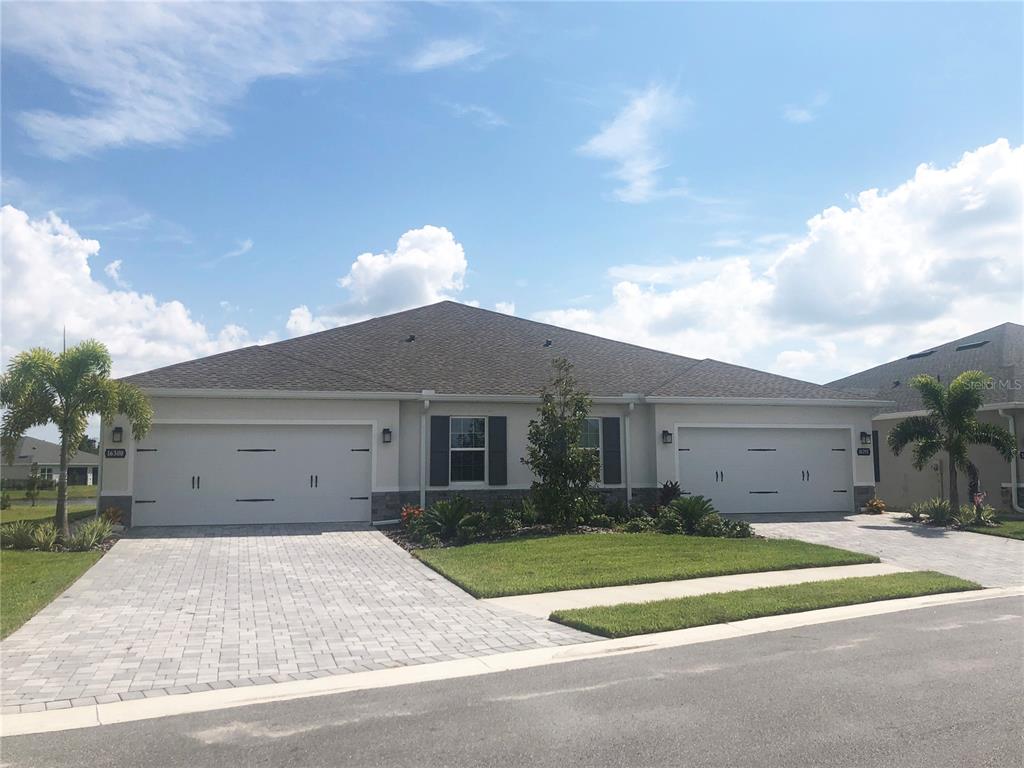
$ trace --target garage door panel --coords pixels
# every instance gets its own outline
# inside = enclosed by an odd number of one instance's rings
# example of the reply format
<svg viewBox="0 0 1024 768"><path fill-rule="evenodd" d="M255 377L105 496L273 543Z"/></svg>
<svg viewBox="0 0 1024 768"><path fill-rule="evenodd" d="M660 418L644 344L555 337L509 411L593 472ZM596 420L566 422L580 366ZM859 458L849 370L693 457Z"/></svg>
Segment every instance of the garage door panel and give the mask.
<svg viewBox="0 0 1024 768"><path fill-rule="evenodd" d="M369 426L340 426L158 425L142 444L136 460L134 525L176 525L369 521L372 474L371 431Z"/></svg>
<svg viewBox="0 0 1024 768"><path fill-rule="evenodd" d="M707 496L720 511L731 513L769 513L847 511L852 510L852 466L849 429L807 428L750 428L688 427L679 429L678 454L680 483L684 493Z"/></svg>

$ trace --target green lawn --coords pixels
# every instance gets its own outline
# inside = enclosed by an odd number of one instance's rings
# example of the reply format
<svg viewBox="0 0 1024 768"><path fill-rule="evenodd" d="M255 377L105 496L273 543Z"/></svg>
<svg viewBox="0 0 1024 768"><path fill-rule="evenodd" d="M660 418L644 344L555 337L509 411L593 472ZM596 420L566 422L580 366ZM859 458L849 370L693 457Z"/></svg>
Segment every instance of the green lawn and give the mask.
<svg viewBox="0 0 1024 768"><path fill-rule="evenodd" d="M34 507L27 505L16 505L0 511L0 523L6 523L18 520L52 520L55 515L55 503L48 504L41 503ZM95 504L69 504L68 510L71 521L92 516L95 512Z"/></svg>
<svg viewBox="0 0 1024 768"><path fill-rule="evenodd" d="M461 547L416 550L413 555L476 597L491 597L684 579L740 573L878 562L876 557L815 544L779 539L722 539L648 533L644 534L585 534L474 544Z"/></svg>
<svg viewBox="0 0 1024 768"><path fill-rule="evenodd" d="M1000 520L996 527L981 526L983 527L970 527L965 529L972 532L995 536L1024 540L1024 520Z"/></svg>
<svg viewBox="0 0 1024 768"><path fill-rule="evenodd" d="M98 485L74 485L68 487L68 499L95 498L98 491ZM48 490L40 490L38 500L56 500L57 496L56 488ZM5 492L10 494L12 500L22 500L27 498L24 490L7 490Z"/></svg>
<svg viewBox="0 0 1024 768"><path fill-rule="evenodd" d="M814 582L784 586L744 590L649 602L557 611L551 614L551 620L591 633L607 637L620 637L666 631L774 615L793 613L838 606L940 593L981 589L979 584L931 571L922 571Z"/></svg>
<svg viewBox="0 0 1024 768"><path fill-rule="evenodd" d="M62 592L101 557L102 553L97 551L81 552L47 552L0 550L0 637L5 637L18 628Z"/></svg>

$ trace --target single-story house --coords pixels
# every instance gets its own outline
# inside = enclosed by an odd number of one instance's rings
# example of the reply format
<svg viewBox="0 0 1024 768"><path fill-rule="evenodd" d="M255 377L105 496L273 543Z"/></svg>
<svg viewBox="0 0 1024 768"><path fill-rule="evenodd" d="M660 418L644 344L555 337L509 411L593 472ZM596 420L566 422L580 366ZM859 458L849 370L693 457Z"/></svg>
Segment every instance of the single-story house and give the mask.
<svg viewBox="0 0 1024 768"><path fill-rule="evenodd" d="M653 503L660 483L678 479L685 493L706 495L726 513L854 511L874 494L870 417L883 401L709 359L692 359L447 301L280 342L243 348L126 377L149 394L156 415L151 433L136 443L123 417L102 425L101 509L116 505L132 525L163 525L396 520L404 503L425 504L457 492L486 503L518 501L528 493L533 477L524 463L528 428L556 356L570 360L579 383L594 400L583 440L600 455L600 490L607 498Z"/></svg>
<svg viewBox="0 0 1024 768"><path fill-rule="evenodd" d="M52 442L26 436L21 439L16 446L13 464L3 462L0 472L5 480L20 482L28 479L33 463L38 465L40 477L51 482L59 477L60 467L60 446ZM70 485L98 485L99 465L99 457L96 453L80 450L69 458L68 481Z"/></svg>
<svg viewBox="0 0 1024 768"><path fill-rule="evenodd" d="M945 497L948 492L948 459L940 454L922 471L914 469L912 451L908 449L895 457L887 446L888 433L902 418L926 413L918 392L908 384L915 375L930 374L947 386L958 374L968 370L981 370L993 378L992 386L983 393L984 404L979 412L979 420L1003 426L1017 437L1017 452L1009 464L990 446L976 446L970 449L969 458L978 467L981 489L987 493L987 503L1004 511L1020 511L1024 503L1021 469L1024 454L1024 326L1009 322L957 340L910 354L905 357L832 382L829 387L893 402L879 409L873 420L875 459L874 479L878 496L895 508L902 508L931 497ZM967 503L968 479L962 471L958 477L962 501Z"/></svg>

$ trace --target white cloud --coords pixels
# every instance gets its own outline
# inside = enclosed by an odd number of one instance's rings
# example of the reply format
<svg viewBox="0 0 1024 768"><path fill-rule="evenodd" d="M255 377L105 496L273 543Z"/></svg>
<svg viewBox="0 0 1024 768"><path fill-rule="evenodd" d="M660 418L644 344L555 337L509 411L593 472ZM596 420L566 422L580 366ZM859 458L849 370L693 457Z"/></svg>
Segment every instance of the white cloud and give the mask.
<svg viewBox="0 0 1024 768"><path fill-rule="evenodd" d="M254 245L254 241L248 238L237 242L236 247L205 263L203 266L208 267L216 266L222 262L228 260L244 255L251 251Z"/></svg>
<svg viewBox="0 0 1024 768"><path fill-rule="evenodd" d="M810 102L804 105L787 105L783 111L783 118L787 121L796 124L803 124L812 122L818 118L821 109L828 101L829 97L827 93L823 92L819 92Z"/></svg>
<svg viewBox="0 0 1024 768"><path fill-rule="evenodd" d="M482 45L474 41L466 39L444 39L431 41L405 61L405 67L411 71L420 72L456 65L466 61L481 54L485 49Z"/></svg>
<svg viewBox="0 0 1024 768"><path fill-rule="evenodd" d="M351 263L348 273L338 280L339 286L347 290L347 299L337 307L315 315L305 304L292 309L286 326L292 336L308 333L373 316L454 298L463 290L467 264L463 248L447 228L427 225L421 228L407 231L399 239L395 250L391 252L361 254Z"/></svg>
<svg viewBox="0 0 1024 768"><path fill-rule="evenodd" d="M447 106L455 116L469 119L480 127L487 128L493 128L506 126L508 124L505 118L490 108L479 105L454 103L448 103Z"/></svg>
<svg viewBox="0 0 1024 768"><path fill-rule="evenodd" d="M70 114L41 109L19 114L20 124L49 156L64 158L132 144L179 145L196 136L216 136L230 132L224 110L242 96L253 82L262 78L305 75L327 63L349 57L360 43L382 30L387 12L378 5L306 3L68 3L58 7L34 3L13 3L5 6L3 43L6 51L30 56L67 85L81 105L81 112Z"/></svg>
<svg viewBox="0 0 1024 768"><path fill-rule="evenodd" d="M122 265L122 260L118 259L107 264L104 268L105 273L117 287L124 289L130 288L129 284L123 280L120 274L120 270Z"/></svg>
<svg viewBox="0 0 1024 768"><path fill-rule="evenodd" d="M1005 322L1024 320L1024 239L1023 228L1024 149L1000 140L967 153L949 169L920 165L911 179L888 192L867 190L850 209L829 208L808 221L806 234L781 245L777 236L766 238L777 249L771 260L731 257L652 265L623 265L608 271L615 283L609 304L594 310L559 308L536 314L537 319L697 357L708 356L824 382L934 344Z"/></svg>
<svg viewBox="0 0 1024 768"><path fill-rule="evenodd" d="M500 301L495 304L495 310L498 312L510 315L515 315L515 302Z"/></svg>
<svg viewBox="0 0 1024 768"><path fill-rule="evenodd" d="M114 359L115 374L120 376L253 343L246 329L230 323L214 333L195 319L181 301L161 301L152 295L124 289L111 290L93 276L90 261L101 251L99 241L85 238L54 214L33 221L26 213L7 204L0 211L3 253L2 356L5 365L14 353L39 345L58 349L65 326L69 343L94 337L107 345ZM118 275L119 260L106 265L107 276Z"/></svg>
<svg viewBox="0 0 1024 768"><path fill-rule="evenodd" d="M663 131L677 122L686 103L666 87L657 84L634 96L622 110L594 136L578 148L582 154L614 163L616 167L611 175L622 184L615 191L616 196L624 202L641 203L673 191L659 189L658 174L667 164L658 145L658 139Z"/></svg>

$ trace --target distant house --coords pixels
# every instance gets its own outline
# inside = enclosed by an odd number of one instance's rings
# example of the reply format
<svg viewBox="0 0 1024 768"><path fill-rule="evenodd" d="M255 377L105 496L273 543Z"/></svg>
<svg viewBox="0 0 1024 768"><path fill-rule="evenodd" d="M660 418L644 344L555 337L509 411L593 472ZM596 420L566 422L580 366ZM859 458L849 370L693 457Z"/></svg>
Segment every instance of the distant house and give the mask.
<svg viewBox="0 0 1024 768"><path fill-rule="evenodd" d="M5 480L23 480L29 477L32 463L38 464L40 476L44 479L54 480L59 476L60 466L60 446L55 443L31 437L25 437L17 444L13 464L9 465L5 463L0 468L0 473ZM83 451L79 451L69 458L68 481L70 485L97 485L99 473L99 454Z"/></svg>
<svg viewBox="0 0 1024 768"><path fill-rule="evenodd" d="M1024 507L1024 489L1022 485L1022 466L1024 460L1024 333L1024 326L1009 322L975 334L927 349L830 383L831 388L892 401L893 405L881 408L872 421L876 445L875 484L878 495L892 506L901 507L926 498L946 495L948 484L947 458L939 454L922 472L912 467L912 451L908 449L898 457L893 456L886 443L888 434L898 421L907 416L925 412L918 392L908 384L915 375L930 374L946 385L965 370L981 370L993 378L992 386L984 392L984 404L979 414L981 420L1003 426L1015 434L1018 442L1013 462L1006 463L990 446L976 446L970 452L970 458L979 469L981 487L987 494L987 503L1007 511ZM960 485L962 501L966 501L967 479L961 472Z"/></svg>

